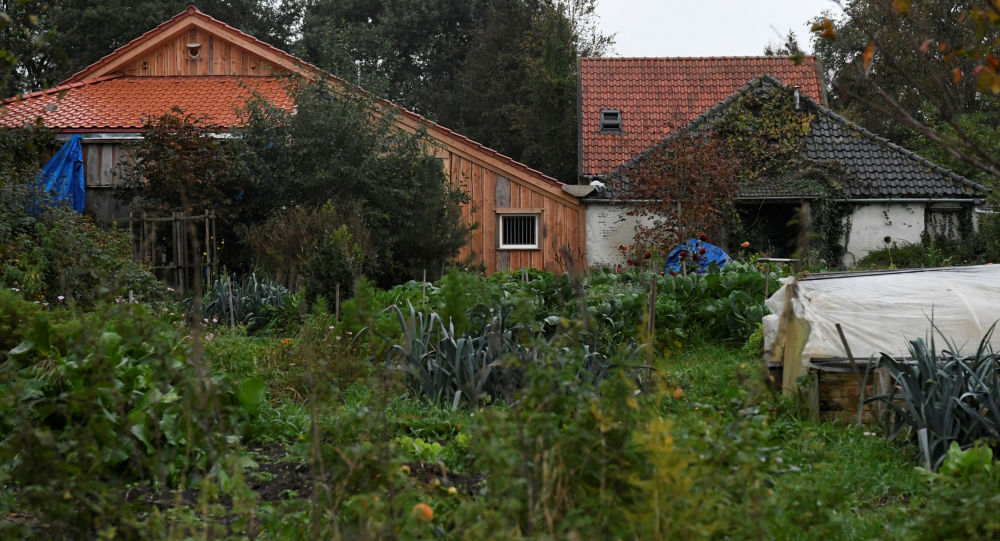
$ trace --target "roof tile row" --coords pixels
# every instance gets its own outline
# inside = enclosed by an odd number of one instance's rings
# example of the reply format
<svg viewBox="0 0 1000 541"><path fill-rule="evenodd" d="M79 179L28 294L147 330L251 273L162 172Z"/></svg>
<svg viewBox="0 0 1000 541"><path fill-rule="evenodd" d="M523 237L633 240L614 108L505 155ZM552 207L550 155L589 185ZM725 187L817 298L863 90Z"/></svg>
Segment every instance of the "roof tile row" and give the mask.
<svg viewBox="0 0 1000 541"><path fill-rule="evenodd" d="M804 95L821 102L822 92L815 57L808 57L799 65L786 57L709 57L705 58L582 58L580 62L582 175L598 175L606 173L662 138L670 131L684 126L758 76L767 73L786 84L800 86ZM621 109L623 122L623 133L600 133L599 114L600 109ZM643 118L657 119L658 123L635 122Z"/></svg>

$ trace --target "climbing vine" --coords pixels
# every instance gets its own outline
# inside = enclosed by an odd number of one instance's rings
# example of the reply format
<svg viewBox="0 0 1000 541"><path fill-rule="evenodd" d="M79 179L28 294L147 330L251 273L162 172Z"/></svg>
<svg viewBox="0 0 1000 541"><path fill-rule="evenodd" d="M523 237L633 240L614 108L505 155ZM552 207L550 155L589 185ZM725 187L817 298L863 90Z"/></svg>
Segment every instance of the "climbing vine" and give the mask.
<svg viewBox="0 0 1000 541"><path fill-rule="evenodd" d="M727 221L742 234L759 237L764 231L754 231L739 222L731 204L741 187L763 194L762 200L775 196L800 197L811 202L809 246L799 257L818 257L830 265L839 265L844 255L843 242L850 226L851 206L844 202L844 181L849 174L836 164L815 161L805 157L802 148L815 115L799 108L794 94L786 89L755 87L744 93L722 111L699 125L668 139L645 153L621 173L618 179L618 196L629 208L629 215L653 218L651 227L640 227L637 240L664 245L682 240Z"/></svg>
<svg viewBox="0 0 1000 541"><path fill-rule="evenodd" d="M787 167L797 161L804 136L808 134L814 115L802 112L796 109L794 96L782 89L774 89L769 92L747 92L740 96L711 127L714 133L723 137L740 161L740 178L744 181L754 181L782 174Z"/></svg>

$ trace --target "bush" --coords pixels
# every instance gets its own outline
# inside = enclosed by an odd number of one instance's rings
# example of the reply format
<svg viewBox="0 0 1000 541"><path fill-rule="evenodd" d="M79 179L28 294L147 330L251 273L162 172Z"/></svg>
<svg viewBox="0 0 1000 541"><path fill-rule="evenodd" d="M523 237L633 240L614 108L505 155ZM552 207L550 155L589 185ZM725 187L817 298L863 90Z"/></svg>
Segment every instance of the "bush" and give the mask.
<svg viewBox="0 0 1000 541"><path fill-rule="evenodd" d="M13 488L26 509L45 524L65 524L75 537L93 537L95 529L118 524L125 517L135 520L135 512L122 502L125 482L151 483L154 489L191 485L209 477L219 482L224 458L238 437L241 400L223 380L211 378L172 325L151 314L143 305L117 303L85 315L57 312L37 314L25 327L22 343L10 351L0 370L0 452L0 482Z"/></svg>
<svg viewBox="0 0 1000 541"><path fill-rule="evenodd" d="M25 185L4 187L0 199L0 286L17 290L27 298L53 305L72 302L91 307L97 300L125 296L131 291L138 299L157 300L163 297L164 287L148 271L131 259L131 242L128 234L118 230L97 228L91 220L63 206L51 207L38 204L36 197Z"/></svg>
<svg viewBox="0 0 1000 541"><path fill-rule="evenodd" d="M345 203L338 206L329 201L322 205L314 207L295 206L276 213L264 223L249 228L245 235L245 241L251 249L257 264L271 276L291 290L298 291L305 285L311 300L321 295L333 301L336 282L340 282L342 299L350 298L358 276L368 271L370 266L378 265L378 258L371 241L370 234L360 208L356 205Z"/></svg>
<svg viewBox="0 0 1000 541"><path fill-rule="evenodd" d="M906 528L907 533L914 539L996 539L1000 532L1000 520L995 512L1000 504L1000 470L994 462L993 452L989 447L976 446L963 451L955 441L951 443L938 474L930 476L926 503L918 513L914 513Z"/></svg>

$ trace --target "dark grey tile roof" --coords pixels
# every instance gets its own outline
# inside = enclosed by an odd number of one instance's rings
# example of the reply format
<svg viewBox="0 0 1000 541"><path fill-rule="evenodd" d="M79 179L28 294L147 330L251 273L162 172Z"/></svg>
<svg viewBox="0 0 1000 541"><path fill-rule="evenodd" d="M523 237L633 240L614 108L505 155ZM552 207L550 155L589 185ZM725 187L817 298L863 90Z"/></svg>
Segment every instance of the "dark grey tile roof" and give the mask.
<svg viewBox="0 0 1000 541"><path fill-rule="evenodd" d="M837 162L849 175L845 187L846 196L854 198L882 198L889 197L912 198L969 198L980 197L988 191L986 187L971 181L862 128L822 106L807 99L808 105L816 114L804 143L802 153L804 158L821 162Z"/></svg>
<svg viewBox="0 0 1000 541"><path fill-rule="evenodd" d="M864 129L805 96L799 96L803 109L815 115L804 141L801 156L809 162L836 165L846 174L842 182L845 197L854 199L875 198L975 198L984 196L988 189ZM786 199L819 197L824 194L806 177L797 177L792 173L778 178L740 185L737 199ZM791 90L769 75L765 74L749 82L738 91L702 114L687 126L667 137L665 142L683 131L708 129L745 93L778 89ZM660 142L609 173L604 178L618 177L664 142ZM589 196L593 198L606 198L612 196L607 191Z"/></svg>

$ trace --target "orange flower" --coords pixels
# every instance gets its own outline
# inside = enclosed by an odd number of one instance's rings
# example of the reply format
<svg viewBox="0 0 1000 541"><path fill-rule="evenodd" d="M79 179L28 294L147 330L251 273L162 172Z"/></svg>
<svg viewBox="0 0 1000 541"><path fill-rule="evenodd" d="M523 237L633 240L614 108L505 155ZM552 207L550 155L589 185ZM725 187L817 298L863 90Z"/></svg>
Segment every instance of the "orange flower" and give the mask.
<svg viewBox="0 0 1000 541"><path fill-rule="evenodd" d="M417 518L429 522L432 520L434 515L433 510L428 504L420 502L416 504L413 508L412 514Z"/></svg>
<svg viewBox="0 0 1000 541"><path fill-rule="evenodd" d="M288 345L293 343L293 339L291 338L285 338L280 341L281 345Z"/></svg>
<svg viewBox="0 0 1000 541"><path fill-rule="evenodd" d="M673 398L676 400L680 400L684 395L684 391L682 388L678 387L673 391Z"/></svg>
<svg viewBox="0 0 1000 541"><path fill-rule="evenodd" d="M750 243L748 241L744 241L741 245L741 247L745 248L749 247Z"/></svg>

